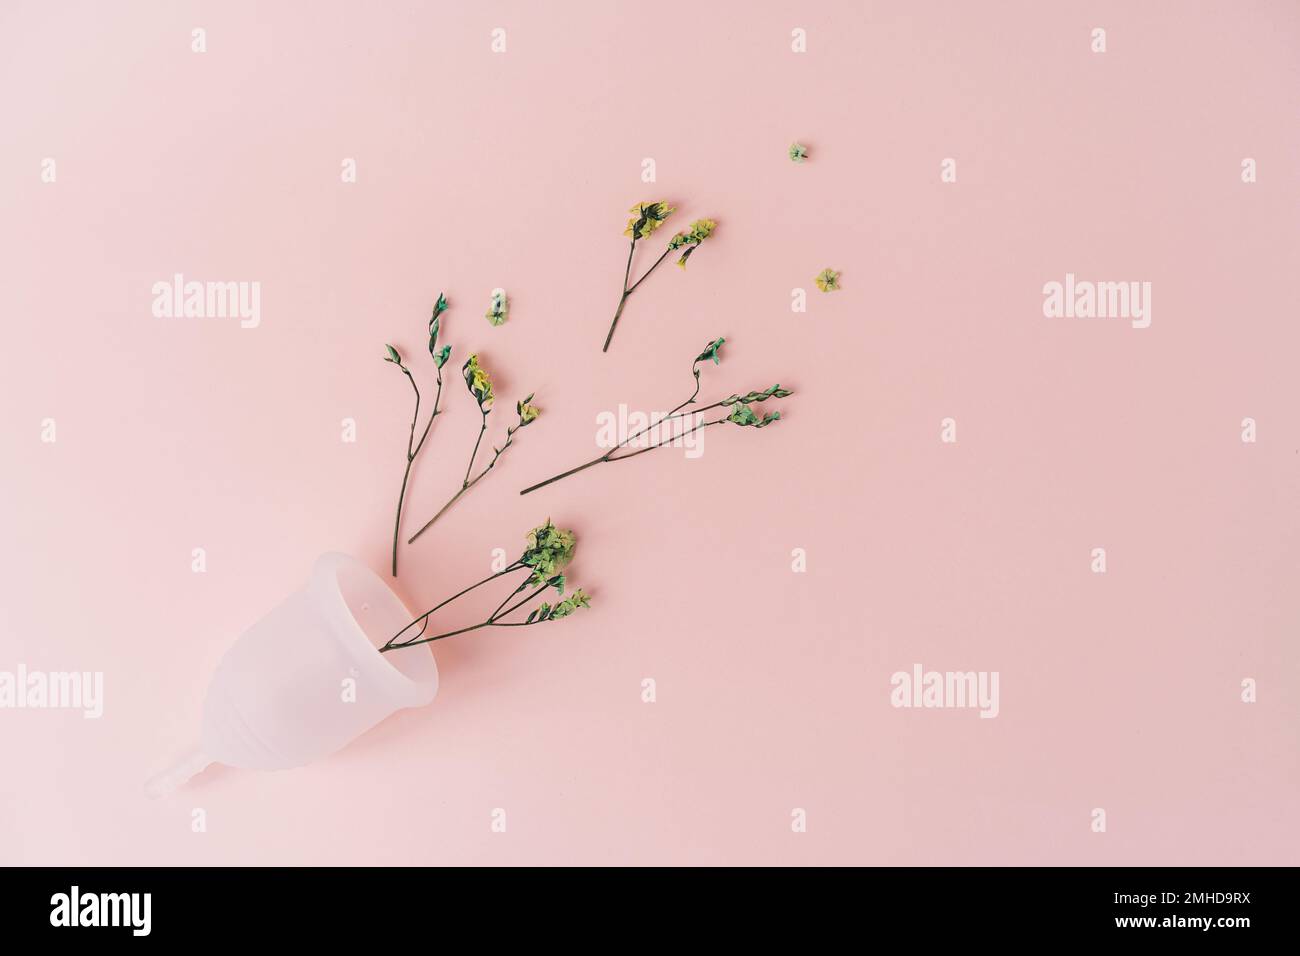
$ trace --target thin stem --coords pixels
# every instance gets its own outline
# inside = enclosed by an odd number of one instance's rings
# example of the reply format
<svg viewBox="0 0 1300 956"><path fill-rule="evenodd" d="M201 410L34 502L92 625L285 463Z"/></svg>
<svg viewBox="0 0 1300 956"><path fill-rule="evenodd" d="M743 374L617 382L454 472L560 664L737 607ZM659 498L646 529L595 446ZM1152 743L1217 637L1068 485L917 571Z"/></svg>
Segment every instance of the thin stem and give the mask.
<svg viewBox="0 0 1300 956"><path fill-rule="evenodd" d="M701 429L726 422L726 418L706 422L702 422L682 433L666 440L619 456L611 456L608 460L612 462L625 460L638 455L670 444L674 441Z"/></svg>
<svg viewBox="0 0 1300 956"><path fill-rule="evenodd" d="M415 394L415 407L410 428L410 434L408 438L408 460L413 457L413 453L414 434L418 419L421 397L413 377L408 369L403 366L402 370L410 382Z"/></svg>
<svg viewBox="0 0 1300 956"><path fill-rule="evenodd" d="M496 613L488 619L491 624L500 619L507 616L520 608L551 586L549 581L543 583L526 597L503 612Z"/></svg>
<svg viewBox="0 0 1300 956"><path fill-rule="evenodd" d="M604 455L521 490L520 495L527 494L598 464L625 460L645 452L667 445L703 428L723 423L728 419L723 418L707 422L702 422L687 430L660 442L623 455L617 455L613 453L626 447L627 442L648 430L650 426L621 442ZM694 411L693 414L699 414L706 410L722 406L723 403L719 402ZM671 415L659 420L659 422L683 416Z"/></svg>
<svg viewBox="0 0 1300 956"><path fill-rule="evenodd" d="M418 419L420 403L420 395L418 387L408 369L403 366L399 366L408 379L415 393L415 408L411 424L405 468L398 501L395 519L392 551L391 570L392 577L396 577L398 573L397 555L400 532L401 517L405 494L414 457L414 434Z"/></svg>
<svg viewBox="0 0 1300 956"><path fill-rule="evenodd" d="M520 494L524 495L603 462L621 460L635 456L633 454L614 456L615 452L627 446L627 444L666 421L682 417L686 414L701 414L706 411L723 406L721 401L704 406L689 413L680 413L680 409L693 402L699 390L698 378L695 394L671 412L642 429L624 438L603 455L521 490ZM668 440L669 442L679 439L705 425L718 423L712 422L699 425ZM650 448L661 447L661 443L639 451L651 450Z"/></svg>
<svg viewBox="0 0 1300 956"><path fill-rule="evenodd" d="M607 337L602 348L602 352L607 352L612 340L613 335L616 327L622 314L629 294L625 291L620 299L619 304L608 332Z"/></svg>
<svg viewBox="0 0 1300 956"><path fill-rule="evenodd" d="M489 626L523 626L529 624L543 623L539 621L530 621L514 623L498 623L500 619L512 613L533 599L551 584L545 582L521 601L504 611L500 607L490 615L486 621L447 632L429 638L415 639L399 644L394 644L390 642L380 649L380 653L385 653L392 650L426 644L448 637L469 632ZM511 598L520 591L522 587L512 593ZM507 572L503 571L493 577Z"/></svg>
<svg viewBox="0 0 1300 956"><path fill-rule="evenodd" d="M618 306L601 352L607 352L612 340L613 335L630 293L628 286L631 270L633 256L637 240L635 236L631 240L621 295Z"/></svg>
<svg viewBox="0 0 1300 956"><path fill-rule="evenodd" d="M465 477L463 481L462 490L468 488L470 483L469 481L470 473L482 440L483 435L486 431L487 413L480 404L480 409L482 418L481 425L481 429L475 444L467 469Z"/></svg>
<svg viewBox="0 0 1300 956"><path fill-rule="evenodd" d="M416 395L415 407L408 442L408 451L395 519L391 569L392 576L396 578L398 571L397 556L401 519L405 495L414 461L428 436L434 420L438 414L443 383L440 367L437 372L437 390L431 413L418 443L415 443L414 435L418 420L421 399L419 390L409 370L403 366L399 366L410 382Z"/></svg>
<svg viewBox="0 0 1300 956"><path fill-rule="evenodd" d="M441 367L437 369L437 388L432 412L421 437L420 441L416 444L412 457L418 455L429 433L433 421L439 413L440 400L443 383L441 372Z"/></svg>
<svg viewBox="0 0 1300 956"><path fill-rule="evenodd" d="M391 575L396 579L398 572L397 557L401 517L405 493L407 488L413 459L408 456L399 494L399 498L395 520L391 564Z"/></svg>
<svg viewBox="0 0 1300 956"><path fill-rule="evenodd" d="M416 646L428 643L448 637L479 629L489 625L490 621L474 625L441 634L434 637L419 640L415 640L397 645L386 645L379 650L381 654L386 653L393 650Z"/></svg>
<svg viewBox="0 0 1300 956"><path fill-rule="evenodd" d="M531 575L502 601L489 617L489 619L493 619L497 617L503 608L518 594L525 590L532 578Z"/></svg>
<svg viewBox="0 0 1300 956"><path fill-rule="evenodd" d="M385 647L380 649L380 654L393 650L425 644L490 626L497 627L514 627L531 626L547 622L535 620L530 622L499 623L495 621L486 621L475 625L469 626L417 641L392 647Z"/></svg>
<svg viewBox="0 0 1300 956"><path fill-rule="evenodd" d="M492 459L481 473L466 482L439 510L434 516L413 535L408 540L408 544L412 543L434 524L461 496L485 476L494 466L505 450L512 445L512 437L518 426L507 429L506 441L500 449L496 449Z"/></svg>
<svg viewBox="0 0 1300 956"><path fill-rule="evenodd" d="M673 251L670 246L664 252L646 272L643 276L639 279L627 290L626 294L629 295L647 278L667 257Z"/></svg>
<svg viewBox="0 0 1300 956"><path fill-rule="evenodd" d="M640 436L666 422L690 414L701 414L706 411L723 406L721 401L695 409L688 413L680 413L680 409L693 402L694 396L664 416L640 430L624 438L613 450L623 447Z"/></svg>
<svg viewBox="0 0 1300 956"><path fill-rule="evenodd" d="M521 490L520 494L524 495L567 477L582 471L588 468L608 460L608 453L588 462Z"/></svg>
<svg viewBox="0 0 1300 956"><path fill-rule="evenodd" d="M436 605L432 608L415 618L398 632L387 642L382 650L390 649L394 647L407 646L406 644L395 644L398 638L417 623L425 621L435 612L453 601L475 589L497 578L514 571L525 566L517 560L509 566L466 588Z"/></svg>
<svg viewBox="0 0 1300 956"><path fill-rule="evenodd" d="M416 540L436 522L467 490L467 486L460 489L439 509L440 510L414 534L408 540L408 544L412 544Z"/></svg>

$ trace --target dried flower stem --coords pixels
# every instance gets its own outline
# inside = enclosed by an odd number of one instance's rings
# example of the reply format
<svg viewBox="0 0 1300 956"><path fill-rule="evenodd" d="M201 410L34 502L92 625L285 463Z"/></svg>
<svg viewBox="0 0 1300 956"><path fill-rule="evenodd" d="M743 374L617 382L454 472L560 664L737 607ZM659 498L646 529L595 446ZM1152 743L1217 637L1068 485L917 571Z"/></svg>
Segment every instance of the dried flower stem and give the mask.
<svg viewBox="0 0 1300 956"><path fill-rule="evenodd" d="M448 500L430 520L408 539L408 544L412 543L434 524L464 494L491 471L506 449L512 446L514 433L522 426L517 425L508 428L505 442L500 449L494 449L494 454L491 460L479 474L471 478L470 475L482 438L487 426L487 416L484 412L482 426L461 488Z"/></svg>
<svg viewBox="0 0 1300 956"><path fill-rule="evenodd" d="M668 445L694 432L713 425L725 423L725 418L699 423L684 432L658 443L621 455L614 454L646 431L666 421L679 419L688 414L696 414L720 406L720 402L686 413L666 415L644 429L627 437L605 454L522 490L519 494L524 495L601 463L622 461L648 451Z"/></svg>
<svg viewBox="0 0 1300 956"><path fill-rule="evenodd" d="M415 443L415 431L418 423L421 397L413 376L404 365L399 363L399 367L409 380L415 394L415 408L411 424L406 461L395 518L392 553L391 570L392 576L396 578L398 571L397 556L404 499L414 461L428 436L431 426L439 411L442 388L441 368L437 373L437 390L432 411L418 443Z"/></svg>
<svg viewBox="0 0 1300 956"><path fill-rule="evenodd" d="M380 653L431 642L490 626L516 627L562 619L590 605L590 598L580 588L554 605L547 602L532 610L523 622L512 622L503 620L523 608L548 589L553 588L563 597L567 579L562 572L573 556L577 540L572 531L558 528L548 519L545 524L534 529L527 535L528 547L517 560L507 567L466 588L410 621L379 649ZM484 622L424 638L431 615L460 597L489 582L518 570L528 570L528 575L511 593L507 595ZM412 637L403 640L403 636L419 623L421 629ZM520 600L514 600L530 587L534 588Z"/></svg>
<svg viewBox="0 0 1300 956"><path fill-rule="evenodd" d="M625 460L678 441L686 436L711 426L730 422L739 426L763 427L780 419L780 412L773 412L761 418L752 411L749 405L763 402L772 397L784 398L793 393L776 385L762 391L752 391L743 395L735 394L713 403L684 411L689 406L695 405L700 389L700 363L710 361L718 364L724 339L720 338L710 342L691 366L696 387L688 398L653 422L625 437L604 454L520 491L524 495L599 464ZM730 414L718 419L700 422L683 432L642 448L622 454L617 453L639 437L667 422L701 414L717 408L731 408Z"/></svg>
<svg viewBox="0 0 1300 956"><path fill-rule="evenodd" d="M633 238L631 242L621 297L601 352L607 352L610 346L615 329L621 316L627 300L635 290L668 256L672 249L667 249L644 274L629 287L632 260L637 240Z"/></svg>
<svg viewBox="0 0 1300 956"><path fill-rule="evenodd" d="M431 615L453 601L489 582L520 569L525 566L519 560L506 568L489 576L451 596L415 618L399 631L380 649L380 653L413 645L417 643L425 643L429 641L412 639L406 642L399 642L399 638L411 628L421 623L427 626L427 621ZM450 634L438 635L438 637L450 636ZM424 632L423 626L417 637ZM438 638L431 638L427 640L433 640ZM496 611L490 619L496 615Z"/></svg>

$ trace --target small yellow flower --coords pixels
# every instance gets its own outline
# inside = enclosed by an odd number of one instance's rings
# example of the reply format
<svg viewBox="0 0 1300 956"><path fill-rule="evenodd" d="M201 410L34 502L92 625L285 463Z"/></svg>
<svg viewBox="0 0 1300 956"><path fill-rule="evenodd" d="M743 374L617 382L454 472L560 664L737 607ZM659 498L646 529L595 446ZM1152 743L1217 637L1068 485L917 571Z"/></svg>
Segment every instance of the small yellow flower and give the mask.
<svg viewBox="0 0 1300 956"><path fill-rule="evenodd" d="M826 292L838 290L841 288L839 281L840 273L830 268L825 268L815 279L816 284L821 291Z"/></svg>
<svg viewBox="0 0 1300 956"><path fill-rule="evenodd" d="M629 211L635 215L629 219L624 235L634 239L641 239L651 235L676 208L662 201L639 203L633 206Z"/></svg>
<svg viewBox="0 0 1300 956"><path fill-rule="evenodd" d="M694 222L688 231L676 234L669 242L669 250L675 250L686 246L685 250L677 261L677 265L684 269L690 256L703 240L709 237L717 226L716 221L709 219L702 219Z"/></svg>
<svg viewBox="0 0 1300 956"><path fill-rule="evenodd" d="M481 407L488 408L494 400L493 384L487 371L479 365L477 354L471 354L462 369L467 386L474 396Z"/></svg>
<svg viewBox="0 0 1300 956"><path fill-rule="evenodd" d="M535 420L540 414L540 408L530 403L533 395L531 395L517 403L517 410L519 417L521 427L529 424Z"/></svg>
<svg viewBox="0 0 1300 956"><path fill-rule="evenodd" d="M709 219L702 219L694 222L691 227L691 234L695 237L696 241L701 241L711 235L717 225L716 221Z"/></svg>

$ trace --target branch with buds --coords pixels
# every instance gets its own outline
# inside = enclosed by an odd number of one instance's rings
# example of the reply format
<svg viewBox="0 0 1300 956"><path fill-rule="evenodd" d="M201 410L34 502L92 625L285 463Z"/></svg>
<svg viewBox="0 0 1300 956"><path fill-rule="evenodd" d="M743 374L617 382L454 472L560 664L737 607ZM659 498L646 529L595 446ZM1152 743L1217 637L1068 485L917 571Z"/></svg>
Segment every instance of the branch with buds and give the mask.
<svg viewBox="0 0 1300 956"><path fill-rule="evenodd" d="M532 403L533 393L515 404L519 420L507 429L505 440L499 448L493 447L493 456L480 473L473 475L473 469L495 400L494 387L490 376L479 362L477 354L472 354L463 367L463 375L468 389L478 405L481 416L481 427L461 487L439 510L436 514L408 539L408 544L412 543L426 531L471 488L486 476L494 467L506 450L512 446L515 433L535 421L540 413L540 409Z"/></svg>
<svg viewBox="0 0 1300 956"><path fill-rule="evenodd" d="M720 352L725 339L719 338L710 342L702 353L696 357L692 366L695 388L691 396L654 422L624 438L602 455L522 490L519 494L524 495L599 464L622 461L675 442L694 432L716 425L730 423L743 427L763 428L779 420L782 416L778 410L760 416L750 406L765 402L771 398L785 398L794 393L778 384L763 390L731 395L724 399L694 408L700 389L701 363L709 361L720 365ZM720 408L729 408L730 412L724 416L698 422L688 429L673 437L633 450L627 450L630 443L653 429L658 429L658 434L664 434L661 425Z"/></svg>
<svg viewBox="0 0 1300 956"><path fill-rule="evenodd" d="M401 485L394 527L391 566L392 576L396 577L398 572L398 547L403 506L410 475L415 459L427 439L433 420L438 416L442 389L441 369L450 356L451 346L437 347L437 340L440 328L440 315L449 308L444 294L440 294L433 309L428 329L429 338L428 349L435 365L437 377L437 390L432 410L418 442L414 439L419 419L421 396L414 377L396 348L389 344L385 346L387 353L384 360L396 365L407 378L415 394L415 407L409 433L404 474Z"/></svg>
<svg viewBox="0 0 1300 956"><path fill-rule="evenodd" d="M632 264L637 242L651 235L676 208L664 202L639 203L629 210L634 214L628 221L624 234L631 239L621 296L602 350L608 352L614 332L629 297L658 267L672 252L683 250L676 264L684 269L688 260L699 245L712 234L717 224L713 219L696 220L687 231L676 234L669 242L667 248L643 275L633 283L631 279Z"/></svg>

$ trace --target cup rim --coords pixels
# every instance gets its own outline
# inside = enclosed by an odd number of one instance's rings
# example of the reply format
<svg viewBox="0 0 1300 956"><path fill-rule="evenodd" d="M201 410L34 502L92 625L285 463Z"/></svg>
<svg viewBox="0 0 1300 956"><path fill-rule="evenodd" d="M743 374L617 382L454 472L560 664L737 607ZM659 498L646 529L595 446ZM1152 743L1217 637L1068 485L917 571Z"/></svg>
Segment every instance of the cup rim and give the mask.
<svg viewBox="0 0 1300 956"><path fill-rule="evenodd" d="M368 566L349 555L339 552L328 552L320 556L315 563L311 577L311 587L320 598L339 613L329 617L340 622L332 631L353 650L353 659L368 669L370 676L381 682L385 690L404 699L408 706L421 705L431 701L438 688L438 674L436 664L431 655L432 676L427 680L418 680L409 676L387 660L371 642L344 598L339 581L339 572L345 568L360 571L369 576L385 591L408 618L413 616L406 604L387 583Z"/></svg>

